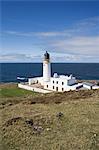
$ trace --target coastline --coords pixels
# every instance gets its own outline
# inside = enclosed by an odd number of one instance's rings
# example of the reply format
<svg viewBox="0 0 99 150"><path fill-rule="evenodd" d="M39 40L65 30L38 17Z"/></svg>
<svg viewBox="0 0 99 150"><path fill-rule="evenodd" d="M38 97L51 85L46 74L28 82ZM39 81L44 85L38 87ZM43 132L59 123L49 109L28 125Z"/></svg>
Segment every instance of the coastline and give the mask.
<svg viewBox="0 0 99 150"><path fill-rule="evenodd" d="M77 82L81 82L79 83L84 82L97 83L99 83L99 79L95 80L97 79L91 80L84 80L86 79L81 80L77 79ZM0 85L2 85L5 84L3 85L10 84L18 84L18 82L13 82L7 81L9 82L0 82Z"/></svg>

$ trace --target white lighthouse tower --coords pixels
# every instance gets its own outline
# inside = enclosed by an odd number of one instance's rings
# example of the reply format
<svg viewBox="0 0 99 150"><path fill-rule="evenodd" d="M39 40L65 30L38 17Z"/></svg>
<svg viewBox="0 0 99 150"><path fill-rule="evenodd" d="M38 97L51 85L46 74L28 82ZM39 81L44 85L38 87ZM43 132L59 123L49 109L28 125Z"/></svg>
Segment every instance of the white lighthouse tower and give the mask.
<svg viewBox="0 0 99 150"><path fill-rule="evenodd" d="M45 55L44 53L43 67L43 81L46 82L50 81L51 73L50 59L50 56L48 52L46 51Z"/></svg>

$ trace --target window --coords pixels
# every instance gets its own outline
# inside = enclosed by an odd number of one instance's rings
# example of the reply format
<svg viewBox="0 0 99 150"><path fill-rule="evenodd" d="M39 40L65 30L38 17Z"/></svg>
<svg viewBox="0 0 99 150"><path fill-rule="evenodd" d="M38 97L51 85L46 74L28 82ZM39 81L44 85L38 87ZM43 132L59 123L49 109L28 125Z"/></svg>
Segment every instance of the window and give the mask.
<svg viewBox="0 0 99 150"><path fill-rule="evenodd" d="M56 91L58 91L58 87L56 87Z"/></svg>
<svg viewBox="0 0 99 150"><path fill-rule="evenodd" d="M53 88L54 90L54 85Z"/></svg>
<svg viewBox="0 0 99 150"><path fill-rule="evenodd" d="M54 81L53 82L54 84Z"/></svg>
<svg viewBox="0 0 99 150"><path fill-rule="evenodd" d="M48 89L48 84L47 87Z"/></svg>
<svg viewBox="0 0 99 150"><path fill-rule="evenodd" d="M64 91L64 88L62 88L62 91Z"/></svg>
<svg viewBox="0 0 99 150"><path fill-rule="evenodd" d="M62 82L62 85L64 85L64 82Z"/></svg>
<svg viewBox="0 0 99 150"><path fill-rule="evenodd" d="M58 80L56 83L58 84Z"/></svg>

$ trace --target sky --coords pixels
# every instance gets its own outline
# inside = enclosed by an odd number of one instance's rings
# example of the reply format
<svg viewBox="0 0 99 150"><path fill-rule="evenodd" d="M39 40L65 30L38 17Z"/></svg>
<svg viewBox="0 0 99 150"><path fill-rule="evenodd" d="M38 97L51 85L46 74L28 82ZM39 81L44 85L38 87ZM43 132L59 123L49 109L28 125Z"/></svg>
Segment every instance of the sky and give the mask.
<svg viewBox="0 0 99 150"><path fill-rule="evenodd" d="M22 1L16 0L13 1L7 0L0 1L1 10L1 14L0 18L1 22L0 26L0 37L1 41L0 54L0 62L42 62L43 58L43 54L47 51L51 54L51 62L66 62L75 63L84 62L82 63L89 62L94 62L99 63L99 0L93 1L83 1L79 0L77 1L73 0L69 1L68 0L60 1L50 1L44 0L46 1L38 0L37 1L31 0L20 0Z"/></svg>

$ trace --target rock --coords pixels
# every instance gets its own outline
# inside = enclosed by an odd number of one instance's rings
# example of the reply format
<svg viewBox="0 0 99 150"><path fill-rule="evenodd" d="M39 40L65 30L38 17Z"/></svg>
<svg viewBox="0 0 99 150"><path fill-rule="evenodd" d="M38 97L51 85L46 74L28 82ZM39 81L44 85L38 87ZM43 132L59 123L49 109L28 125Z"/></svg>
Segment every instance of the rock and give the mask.
<svg viewBox="0 0 99 150"><path fill-rule="evenodd" d="M56 101L55 104L60 104L62 102L60 101Z"/></svg>
<svg viewBox="0 0 99 150"><path fill-rule="evenodd" d="M43 127L39 126L37 130L40 132L43 131Z"/></svg>
<svg viewBox="0 0 99 150"><path fill-rule="evenodd" d="M36 102L35 101L31 101L30 104L36 104Z"/></svg>
<svg viewBox="0 0 99 150"><path fill-rule="evenodd" d="M5 103L0 103L3 105L5 105Z"/></svg>
<svg viewBox="0 0 99 150"><path fill-rule="evenodd" d="M37 131L38 127L39 126L33 126L33 129Z"/></svg>
<svg viewBox="0 0 99 150"><path fill-rule="evenodd" d="M31 126L33 126L33 120L32 119L28 119L24 122L27 122L25 123Z"/></svg>
<svg viewBox="0 0 99 150"><path fill-rule="evenodd" d="M97 137L97 133L94 133L93 136L96 137Z"/></svg>
<svg viewBox="0 0 99 150"><path fill-rule="evenodd" d="M43 131L43 127L39 126L33 126L34 131L37 131L35 132L39 134Z"/></svg>
<svg viewBox="0 0 99 150"><path fill-rule="evenodd" d="M12 104L13 103L9 103L8 106L11 106Z"/></svg>
<svg viewBox="0 0 99 150"><path fill-rule="evenodd" d="M60 118L64 115L62 114L64 113L60 112L58 113L57 113L56 117Z"/></svg>
<svg viewBox="0 0 99 150"><path fill-rule="evenodd" d="M20 117L16 117L11 119L10 119L4 124L7 126L13 125L14 122L15 124L15 122L23 119Z"/></svg>
<svg viewBox="0 0 99 150"><path fill-rule="evenodd" d="M51 128L48 128L45 130L50 131L51 131Z"/></svg>

